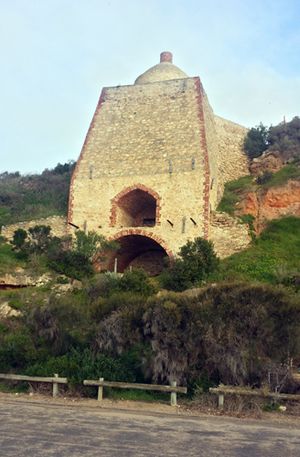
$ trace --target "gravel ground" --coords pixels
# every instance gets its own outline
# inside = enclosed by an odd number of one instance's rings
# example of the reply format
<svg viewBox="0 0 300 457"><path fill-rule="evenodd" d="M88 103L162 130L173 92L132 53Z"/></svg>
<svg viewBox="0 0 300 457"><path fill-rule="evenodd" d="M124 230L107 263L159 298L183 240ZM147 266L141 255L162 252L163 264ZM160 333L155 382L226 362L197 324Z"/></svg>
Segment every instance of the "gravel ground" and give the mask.
<svg viewBox="0 0 300 457"><path fill-rule="evenodd" d="M53 400L48 397L15 396L7 394L0 394L0 444L1 456L10 457L82 457L130 456L145 457L171 456L190 457L300 457L300 436L299 419L275 421L241 419L210 416L191 416L179 410L174 415L174 409L167 405L145 404L133 402L105 402L100 406L95 400L73 401L61 399Z"/></svg>

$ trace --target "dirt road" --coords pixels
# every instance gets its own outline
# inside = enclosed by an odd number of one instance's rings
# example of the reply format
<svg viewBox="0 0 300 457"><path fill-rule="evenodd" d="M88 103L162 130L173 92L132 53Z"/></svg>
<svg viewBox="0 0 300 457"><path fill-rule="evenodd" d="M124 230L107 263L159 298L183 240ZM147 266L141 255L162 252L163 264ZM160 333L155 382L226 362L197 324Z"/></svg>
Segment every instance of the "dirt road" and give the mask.
<svg viewBox="0 0 300 457"><path fill-rule="evenodd" d="M296 425L271 423L263 421L250 421L221 417L204 416L195 418L147 413L140 414L129 411L122 411L43 404L0 399L0 456L7 457L127 457L131 456L142 457L176 456L189 457L300 457L300 432Z"/></svg>

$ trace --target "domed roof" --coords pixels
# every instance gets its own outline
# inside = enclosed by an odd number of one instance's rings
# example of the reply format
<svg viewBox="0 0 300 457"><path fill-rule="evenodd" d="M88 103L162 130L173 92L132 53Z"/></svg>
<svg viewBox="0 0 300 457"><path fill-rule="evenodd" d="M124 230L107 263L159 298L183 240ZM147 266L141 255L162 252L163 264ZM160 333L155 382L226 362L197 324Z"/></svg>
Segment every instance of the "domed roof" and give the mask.
<svg viewBox="0 0 300 457"><path fill-rule="evenodd" d="M162 81L187 78L187 74L180 69L172 63L172 54L169 52L162 52L160 55L160 63L152 67L145 72L141 75L135 80L135 84L144 84Z"/></svg>

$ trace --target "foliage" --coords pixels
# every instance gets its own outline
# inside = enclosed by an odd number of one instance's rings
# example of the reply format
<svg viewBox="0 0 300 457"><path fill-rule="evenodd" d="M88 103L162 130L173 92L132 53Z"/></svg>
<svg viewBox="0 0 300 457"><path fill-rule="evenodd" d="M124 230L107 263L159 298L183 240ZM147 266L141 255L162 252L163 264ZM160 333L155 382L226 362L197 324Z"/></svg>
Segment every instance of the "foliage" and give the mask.
<svg viewBox="0 0 300 457"><path fill-rule="evenodd" d="M152 295L155 291L154 287L145 271L141 269L134 269L131 271L126 270L122 277L120 279L118 283L118 290L125 292L129 292L138 294L142 296L148 296Z"/></svg>
<svg viewBox="0 0 300 457"><path fill-rule="evenodd" d="M78 229L75 233L74 248L75 253L77 253L87 258L91 263L96 255L106 252L110 250L114 250L118 248L118 244L113 241L109 241L102 235L98 234L94 231L90 231L87 233Z"/></svg>
<svg viewBox="0 0 300 457"><path fill-rule="evenodd" d="M102 378L113 381L123 381L132 382L136 381L135 372L124 356L115 358L102 354L96 354L87 348L81 351L77 349L72 348L69 352L61 356L53 357L48 358L46 361L40 362L30 366L26 369L26 374L34 376L49 376L49 374L57 373L61 376L67 377L70 383L74 385L78 384L82 384L84 379L97 379Z"/></svg>
<svg viewBox="0 0 300 457"><path fill-rule="evenodd" d="M226 183L224 189L224 193L216 211L225 212L233 216L238 205L246 194L252 191L258 192L262 192L269 188L283 185L290 179L300 179L300 166L294 163L292 164L288 164L282 167L279 171L272 173L270 171L266 171L263 175L257 177L254 183L253 177L249 175Z"/></svg>
<svg viewBox="0 0 300 457"><path fill-rule="evenodd" d="M295 164L287 164L275 173L266 172L260 179L259 185L260 183L264 189L274 187L278 187L283 185L290 179L300 179L300 167Z"/></svg>
<svg viewBox="0 0 300 457"><path fill-rule="evenodd" d="M94 273L94 270L92 264L86 256L80 253L68 250L64 251L58 252L54 255L52 255L48 263L49 267L58 273L63 274L71 278L75 279L80 280L87 277L91 277Z"/></svg>
<svg viewBox="0 0 300 457"><path fill-rule="evenodd" d="M203 280L207 278L208 274L216 270L218 265L218 260L214 250L212 242L206 240L202 238L197 238L193 241L189 241L179 250L179 258L175 260L161 276L163 286L168 289L179 291L181 291L200 283Z"/></svg>
<svg viewBox="0 0 300 457"><path fill-rule="evenodd" d="M13 238L11 242L15 249L19 250L22 249L25 243L25 241L27 237L27 233L25 230L21 229L17 229L14 233Z"/></svg>
<svg viewBox="0 0 300 457"><path fill-rule="evenodd" d="M63 165L59 164L52 170L45 169L41 175L20 175L20 173L11 173L5 172L0 174L0 226L14 223L20 221L31 220L54 215L62 215L66 214L70 181L72 172L75 166L75 162L70 162Z"/></svg>
<svg viewBox="0 0 300 457"><path fill-rule="evenodd" d="M269 132L268 138L269 144L269 150L271 150L279 152L284 161L295 159L299 160L300 156L300 117L295 117L289 122L285 122L281 123L276 126L270 127Z"/></svg>
<svg viewBox="0 0 300 457"><path fill-rule="evenodd" d="M2 274L7 273L14 270L17 267L23 267L25 262L21 259L20 259L16 252L13 250L12 246L4 242L0 236L0 273Z"/></svg>
<svg viewBox="0 0 300 457"><path fill-rule="evenodd" d="M41 254L46 252L49 246L50 242L50 237L51 227L49 226L42 225L38 225L33 227L29 228L28 233L29 231L30 239L29 250L37 254Z"/></svg>
<svg viewBox="0 0 300 457"><path fill-rule="evenodd" d="M167 294L161 297L153 297L146 303L131 308L123 307L113 313L100 323L96 337L98 349L113 354L119 354L140 343L145 348L150 345L151 350L143 355L147 362L144 369L153 380L163 382L174 379L180 382L194 383L204 374L218 382L234 384L261 384L267 365L271 360L281 362L292 354L297 355L300 349L299 328L300 307L298 302L292 298L281 289L261 285L239 284L222 284L207 288L192 296L185 295Z"/></svg>
<svg viewBox="0 0 300 457"><path fill-rule="evenodd" d="M4 334L0 334L0 372L5 372L18 368L18 369L23 368L27 364L35 360L37 354L28 330L24 327L20 328L20 326L16 326L9 331L4 332Z"/></svg>
<svg viewBox="0 0 300 457"><path fill-rule="evenodd" d="M244 143L244 149L249 158L252 159L258 157L266 150L268 146L269 136L268 128L261 123L255 127L250 129L247 133Z"/></svg>
<svg viewBox="0 0 300 457"><path fill-rule="evenodd" d="M60 238L51 235L51 227L47 226L40 225L29 228L28 233L26 231L19 229L15 231L12 243L15 250L19 253L22 258L26 258L32 261L36 257L38 260L45 256L48 267L59 273L75 279L81 279L92 276L94 272L92 261L95 255L100 252L104 253L104 250L115 249L116 243L107 241L103 236L98 235L94 232L90 232L86 234L82 231L76 231L75 242L72 247L71 238L67 236Z"/></svg>
<svg viewBox="0 0 300 457"><path fill-rule="evenodd" d="M256 181L257 184L260 185L264 185L269 182L272 178L273 177L273 173L267 170L261 175L257 176Z"/></svg>

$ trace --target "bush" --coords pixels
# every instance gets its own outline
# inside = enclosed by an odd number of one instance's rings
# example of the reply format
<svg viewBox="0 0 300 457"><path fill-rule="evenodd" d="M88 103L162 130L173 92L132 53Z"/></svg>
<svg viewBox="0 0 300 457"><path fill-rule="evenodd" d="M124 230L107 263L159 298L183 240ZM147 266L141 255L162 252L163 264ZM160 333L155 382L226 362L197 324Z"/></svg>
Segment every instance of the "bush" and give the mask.
<svg viewBox="0 0 300 457"><path fill-rule="evenodd" d="M62 251L49 261L49 267L59 273L75 279L80 280L84 278L92 276L94 274L94 270L92 265L88 258L83 254L72 251Z"/></svg>
<svg viewBox="0 0 300 457"><path fill-rule="evenodd" d="M11 243L16 250L21 250L24 246L27 237L27 233L25 230L21 229L17 229L14 233Z"/></svg>
<svg viewBox="0 0 300 457"><path fill-rule="evenodd" d="M34 376L50 376L57 372L62 377L67 377L70 383L74 385L82 385L84 379L98 379L102 377L107 380L112 381L120 381L135 382L136 378L132 361L126 360L126 356L114 358L107 355L94 353L89 349L85 349L81 351L77 349L73 349L66 354L58 357L50 357L45 361L29 366L26 370L26 374Z"/></svg>
<svg viewBox="0 0 300 457"><path fill-rule="evenodd" d="M16 370L21 369L31 362L35 360L37 356L37 354L32 340L30 334L27 329L21 328L16 328L8 332L8 331L4 333L0 340L0 372L5 372L9 371L13 369Z"/></svg>
<svg viewBox="0 0 300 457"><path fill-rule="evenodd" d="M294 159L299 160L300 156L300 117L295 117L289 122L285 122L281 123L276 126L270 128L269 133L268 139L270 144L269 149L274 151L279 152L284 161Z"/></svg>
<svg viewBox="0 0 300 457"><path fill-rule="evenodd" d="M256 178L256 183L259 185L263 185L270 181L272 179L273 175L273 173L269 171L265 171L264 173Z"/></svg>
<svg viewBox="0 0 300 457"><path fill-rule="evenodd" d="M178 291L184 290L199 284L202 280L206 279L208 275L217 269L218 265L218 259L214 251L213 243L202 238L196 238L193 242L189 241L180 249L179 256L161 276L163 286L168 289Z"/></svg>
<svg viewBox="0 0 300 457"><path fill-rule="evenodd" d="M267 149L268 145L268 138L269 132L267 127L260 123L260 125L250 129L247 134L244 141L244 149L249 158L252 159L258 157Z"/></svg>
<svg viewBox="0 0 300 457"><path fill-rule="evenodd" d="M129 292L139 294L143 296L148 296L152 295L155 291L153 284L151 283L147 274L144 270L140 269L134 269L131 271L126 271L120 279L118 285L120 291Z"/></svg>
<svg viewBox="0 0 300 457"><path fill-rule="evenodd" d="M173 379L182 382L195 383L201 378L206 378L207 383L215 381L227 384L245 384L258 385L265 380L268 364L285 362L289 357L296 357L300 349L300 310L299 303L282 289L264 285L232 283L208 287L193 295L168 293L160 297L154 296L145 303L130 308L124 307L113 313L100 323L96 338L96 344L100 351L109 351L112 355L121 353L140 344L142 348L152 348L147 352L141 352L144 359L144 371L154 381L165 382Z"/></svg>

